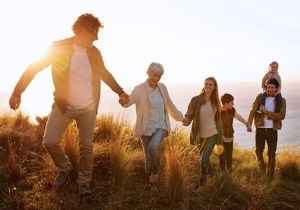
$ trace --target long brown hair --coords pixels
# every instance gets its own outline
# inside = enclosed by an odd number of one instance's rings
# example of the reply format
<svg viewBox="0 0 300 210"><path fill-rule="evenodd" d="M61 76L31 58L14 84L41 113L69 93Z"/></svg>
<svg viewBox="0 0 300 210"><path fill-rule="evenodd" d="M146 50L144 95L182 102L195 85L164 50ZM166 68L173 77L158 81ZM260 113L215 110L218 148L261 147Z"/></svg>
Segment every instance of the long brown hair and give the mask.
<svg viewBox="0 0 300 210"><path fill-rule="evenodd" d="M214 83L215 87L215 88L212 93L211 98L212 107L213 105L217 110L219 113L221 110L221 105L219 97L218 87L217 80L213 77L209 77L207 78L206 78L204 82L208 80L212 81ZM203 87L201 92L200 95L204 95L205 94L204 87Z"/></svg>

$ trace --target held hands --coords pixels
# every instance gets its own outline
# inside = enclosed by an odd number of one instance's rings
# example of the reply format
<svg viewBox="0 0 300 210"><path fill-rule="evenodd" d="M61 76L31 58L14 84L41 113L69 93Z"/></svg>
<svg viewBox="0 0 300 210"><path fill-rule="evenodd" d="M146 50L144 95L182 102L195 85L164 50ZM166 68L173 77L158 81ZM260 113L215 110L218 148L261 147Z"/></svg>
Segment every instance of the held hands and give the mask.
<svg viewBox="0 0 300 210"><path fill-rule="evenodd" d="M10 97L9 104L11 109L15 110L19 108L21 102L21 98L22 97L13 95Z"/></svg>
<svg viewBox="0 0 300 210"><path fill-rule="evenodd" d="M186 118L182 119L182 125L184 126L188 126L189 125L188 121L190 121L185 117Z"/></svg>
<svg viewBox="0 0 300 210"><path fill-rule="evenodd" d="M119 100L120 105L122 106L128 103L129 101L129 97L127 93L124 93L120 95Z"/></svg>
<svg viewBox="0 0 300 210"><path fill-rule="evenodd" d="M246 124L246 128L248 132L252 132L252 128L250 124L247 122Z"/></svg>

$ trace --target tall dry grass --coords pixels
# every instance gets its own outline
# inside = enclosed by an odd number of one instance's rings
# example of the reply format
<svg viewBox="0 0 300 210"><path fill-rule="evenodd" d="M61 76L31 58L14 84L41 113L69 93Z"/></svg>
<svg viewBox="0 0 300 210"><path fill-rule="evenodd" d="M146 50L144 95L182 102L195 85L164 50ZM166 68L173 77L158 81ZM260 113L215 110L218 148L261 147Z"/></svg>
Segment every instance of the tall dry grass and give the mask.
<svg viewBox="0 0 300 210"><path fill-rule="evenodd" d="M0 172L8 170L9 174L1 173L0 175L5 176L10 180L16 181L22 177L23 163L26 163L26 158L24 161L23 157L26 157L28 153L32 148L32 144L36 143L36 139L34 134L29 131L34 131L34 125L30 122L29 117L20 112L17 112L13 115L6 114L0 117L0 136L1 166L2 166Z"/></svg>
<svg viewBox="0 0 300 210"><path fill-rule="evenodd" d="M95 194L92 201L82 206L78 201L76 187L76 181L71 181L60 193L54 190L51 183L57 172L51 159L42 147L42 135L47 117L37 118L37 124L31 123L28 117L20 112L15 115L6 115L0 116L0 209L297 209L300 205L300 170L300 164L299 151L289 148L278 151L277 160L276 174L274 179L270 179L258 170L254 151L244 151L235 147L233 154L233 171L229 174L220 172L218 168L218 157L213 154L211 159L212 165L215 169L213 177L209 178L208 184L197 194L193 193L192 189L199 179L200 170L198 149L188 144L188 134L182 130L174 130L163 142L161 159L162 173L159 192L144 191L143 186L145 182L144 165L144 158L140 141L134 139L131 124L122 118L116 118L112 115L100 115L96 122L94 144L94 171L92 184ZM72 122L67 129L62 140L66 152L75 168L77 167L78 155L78 131L75 122ZM76 178L76 174L72 175Z"/></svg>
<svg viewBox="0 0 300 210"><path fill-rule="evenodd" d="M187 134L182 130L178 130L180 131L173 132L168 136L164 142L163 147L163 163L162 163L164 171L164 184L170 199L177 202L183 200L186 193L190 187L190 183L198 179L199 163L198 164L199 157L199 153L197 149L189 144Z"/></svg>
<svg viewBox="0 0 300 210"><path fill-rule="evenodd" d="M290 181L300 182L300 166L299 153L300 153L299 149L289 147L287 148L278 154L277 159L278 161L277 166L279 174L282 178L292 180Z"/></svg>

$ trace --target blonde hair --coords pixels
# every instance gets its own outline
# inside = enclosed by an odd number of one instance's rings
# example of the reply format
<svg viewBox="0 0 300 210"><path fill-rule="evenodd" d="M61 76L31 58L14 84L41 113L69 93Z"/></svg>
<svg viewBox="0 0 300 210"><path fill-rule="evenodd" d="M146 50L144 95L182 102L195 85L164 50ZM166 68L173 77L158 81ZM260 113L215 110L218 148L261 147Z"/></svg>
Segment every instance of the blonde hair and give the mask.
<svg viewBox="0 0 300 210"><path fill-rule="evenodd" d="M279 65L277 61L273 61L268 65L270 66L274 64L275 64Z"/></svg>
<svg viewBox="0 0 300 210"><path fill-rule="evenodd" d="M273 61L269 64L268 69L269 72L271 70L271 66L274 64L276 64L278 67L279 65L277 61Z"/></svg>

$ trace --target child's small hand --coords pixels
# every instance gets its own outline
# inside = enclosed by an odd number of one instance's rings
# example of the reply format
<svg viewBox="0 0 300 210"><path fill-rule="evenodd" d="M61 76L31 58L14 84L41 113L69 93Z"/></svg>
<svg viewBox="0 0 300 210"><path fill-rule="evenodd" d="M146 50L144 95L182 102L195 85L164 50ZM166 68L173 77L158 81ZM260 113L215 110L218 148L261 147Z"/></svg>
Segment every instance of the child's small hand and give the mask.
<svg viewBox="0 0 300 210"><path fill-rule="evenodd" d="M246 123L246 127L248 132L252 132L252 128L250 124L248 123Z"/></svg>
<svg viewBox="0 0 300 210"><path fill-rule="evenodd" d="M260 109L263 113L267 113L266 107L264 105L260 105Z"/></svg>

